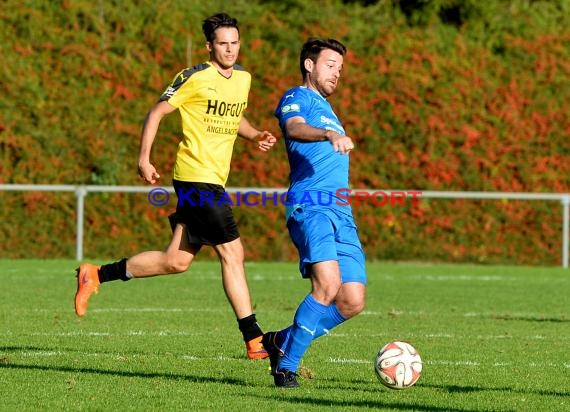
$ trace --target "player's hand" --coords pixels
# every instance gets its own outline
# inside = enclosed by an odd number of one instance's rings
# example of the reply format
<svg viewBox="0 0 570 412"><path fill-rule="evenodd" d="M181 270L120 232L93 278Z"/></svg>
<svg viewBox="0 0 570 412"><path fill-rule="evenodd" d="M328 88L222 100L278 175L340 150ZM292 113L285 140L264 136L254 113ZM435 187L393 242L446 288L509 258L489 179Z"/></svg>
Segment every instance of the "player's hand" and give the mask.
<svg viewBox="0 0 570 412"><path fill-rule="evenodd" d="M277 138L270 133L272 132L267 131L263 131L258 135L256 139L257 141L258 149L264 152L266 152L272 148L277 141Z"/></svg>
<svg viewBox="0 0 570 412"><path fill-rule="evenodd" d="M328 139L331 143L335 152L339 152L342 154L347 154L355 148L354 144L352 140L349 136L339 134L334 132L327 135Z"/></svg>
<svg viewBox="0 0 570 412"><path fill-rule="evenodd" d="M139 174L144 181L148 184L155 184L158 180L160 177L159 173L156 170L154 166L150 163L141 163L143 164L139 164Z"/></svg>

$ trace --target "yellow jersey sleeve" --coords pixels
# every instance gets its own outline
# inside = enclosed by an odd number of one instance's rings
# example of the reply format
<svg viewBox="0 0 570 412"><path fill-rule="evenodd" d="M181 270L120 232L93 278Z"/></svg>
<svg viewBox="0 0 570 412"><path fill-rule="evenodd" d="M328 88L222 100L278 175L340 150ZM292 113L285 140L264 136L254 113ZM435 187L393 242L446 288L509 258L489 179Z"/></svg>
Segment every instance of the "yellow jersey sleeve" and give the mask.
<svg viewBox="0 0 570 412"><path fill-rule="evenodd" d="M179 72L160 99L179 109L182 121L183 137L179 145L174 170L174 179L184 181L211 183L225 186L229 175L233 146L237 137L240 122L247 105L251 81L251 75L240 66L235 64L231 77L227 78L220 74L214 66L206 63Z"/></svg>

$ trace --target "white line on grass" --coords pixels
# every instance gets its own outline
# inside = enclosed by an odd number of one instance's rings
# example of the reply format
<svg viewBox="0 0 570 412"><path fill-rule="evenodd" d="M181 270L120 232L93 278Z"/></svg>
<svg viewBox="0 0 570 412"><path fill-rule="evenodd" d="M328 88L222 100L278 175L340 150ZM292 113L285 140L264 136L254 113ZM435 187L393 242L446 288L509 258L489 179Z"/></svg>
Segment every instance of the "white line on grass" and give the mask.
<svg viewBox="0 0 570 412"><path fill-rule="evenodd" d="M344 337L369 338L379 338L384 339L388 338L393 340L402 339L400 340L419 339L438 339L471 340L475 339L484 340L497 340L510 339L534 341L539 340L559 342L570 341L570 335L558 335L554 336L534 335L527 336L509 335L455 335L447 333L435 333L423 334L409 333L402 337L394 339L394 334L391 332L382 332L378 333L372 333L368 334L332 333L327 336L332 337L339 337L346 338Z"/></svg>
<svg viewBox="0 0 570 412"><path fill-rule="evenodd" d="M176 331L166 330L149 332L138 330L133 331L125 331L124 333L94 332L79 331L65 332L36 332L30 333L30 336L46 336L69 337L74 337L78 336L87 337L97 337L102 336L106 337L115 336L162 336L166 337L177 336L201 336L210 335L213 333L207 332L198 332Z"/></svg>
<svg viewBox="0 0 570 412"><path fill-rule="evenodd" d="M105 332L93 332L77 331L72 332L36 332L30 333L30 336L57 336L61 337L62 336L66 337L83 336L93 336L97 337L102 336L109 337L107 336L112 336L111 333Z"/></svg>
<svg viewBox="0 0 570 412"><path fill-rule="evenodd" d="M93 309L89 312L107 313L116 312L120 313L125 312L135 313L140 312L140 313L157 312L173 313L180 312L178 313L187 312L222 312L222 309L198 308L175 308L149 307L144 308L109 308Z"/></svg>
<svg viewBox="0 0 570 412"><path fill-rule="evenodd" d="M157 336L161 337L184 336L205 336L210 335L214 332L202 332L178 330L160 330L151 332L142 330L129 330L119 333L89 331L77 330L79 331L55 332L32 332L28 336L39 336L72 337L78 336L89 337L98 337L125 336L134 337ZM520 336L508 335L455 335L447 333L438 333L420 334L410 333L403 337L397 338L402 340L417 339L451 339L458 340L462 339L471 340L475 339L482 340L497 340L512 339L534 341L570 341L570 336L560 335L552 337L541 335ZM372 333L364 335L360 333L356 334L333 332L327 335L330 338L339 338L364 337L374 339L378 338L385 339L393 339L393 332ZM10 331L4 331L3 333L9 335L15 334Z"/></svg>
<svg viewBox="0 0 570 412"><path fill-rule="evenodd" d="M224 309L196 308L187 307L189 308L165 308L159 307L151 308L153 307L134 308L123 307L119 308L110 308L90 309L90 313L94 312L97 313L159 313L163 312L166 313L185 313L200 312L213 313L228 312ZM33 308L29 311L37 313L53 313L52 309Z"/></svg>
<svg viewBox="0 0 570 412"><path fill-rule="evenodd" d="M481 365L477 362L471 361L459 361L437 360L435 361L430 360L422 362L425 364L433 365L454 366L477 366ZM347 364L367 364L373 362L370 360L355 359L339 358L329 358L328 362L332 363ZM498 364L493 366L499 366Z"/></svg>
<svg viewBox="0 0 570 412"><path fill-rule="evenodd" d="M424 364L433 365L454 366L478 366L482 365L478 362L472 361L466 360L468 361L459 361L439 360L424 360L423 362ZM492 366L496 366L498 365L494 365Z"/></svg>
<svg viewBox="0 0 570 412"><path fill-rule="evenodd" d="M451 281L466 281L470 282L473 281L477 282L481 281L486 282L509 281L516 281L516 278L512 277L496 276L498 275L490 276L483 276L461 275L417 275L413 276L410 276L409 279L417 280L438 281L446 282Z"/></svg>
<svg viewBox="0 0 570 412"><path fill-rule="evenodd" d="M424 360L423 363L427 365L438 366L487 367L503 368L507 366L517 366L516 363L495 362L487 364L486 362L478 362L470 360L457 361L438 359L434 360ZM230 357L222 354L214 357L201 357L188 354L178 356L183 360L188 361L201 361L236 362L242 362L246 359ZM61 356L67 357L76 355L77 351L70 351L61 350L57 351L28 351L20 353L21 356L39 358ZM120 358L143 358L160 357L160 354L142 354L138 353L134 354L105 353L97 352L89 352L84 355L91 357ZM329 357L326 362L336 364L372 364L374 359L361 359L334 357ZM559 364L551 362L531 362L524 365L520 365L535 368L539 368L543 367L556 368L563 367L570 370L570 363L565 363Z"/></svg>
<svg viewBox="0 0 570 412"><path fill-rule="evenodd" d="M427 365L438 366L453 366L476 367L487 367L485 363L469 360L458 361L444 360L424 360L423 363ZM333 358L331 357L327 359L329 363L342 364L366 364L373 363L373 360L354 359L346 358ZM528 367L536 368L545 367L550 367L557 368L561 365L552 362L532 362L527 364ZM489 365L498 368L503 368L507 366L516 366L516 364L511 362L510 363L500 362L494 362ZM570 368L570 364L563 362L562 366L566 368Z"/></svg>
<svg viewBox="0 0 570 412"><path fill-rule="evenodd" d="M338 358L333 358L331 357L327 359L329 363L348 364L368 364L372 362L371 360L356 359Z"/></svg>
<svg viewBox="0 0 570 412"><path fill-rule="evenodd" d="M502 320L534 320L539 321L542 319L558 319L562 321L565 320L565 314L549 315L542 313L523 312L503 313L490 312L486 313L482 312L467 312L465 313L456 315L468 318L499 319ZM360 313L359 316L370 316L383 318L404 316L415 317L420 317L428 315L434 316L428 312L430 311L409 311L394 308L381 312L377 311L365 310Z"/></svg>
<svg viewBox="0 0 570 412"><path fill-rule="evenodd" d="M36 352L22 352L21 355L25 357L45 357L60 356L64 356L68 355L64 352L60 351L40 351Z"/></svg>

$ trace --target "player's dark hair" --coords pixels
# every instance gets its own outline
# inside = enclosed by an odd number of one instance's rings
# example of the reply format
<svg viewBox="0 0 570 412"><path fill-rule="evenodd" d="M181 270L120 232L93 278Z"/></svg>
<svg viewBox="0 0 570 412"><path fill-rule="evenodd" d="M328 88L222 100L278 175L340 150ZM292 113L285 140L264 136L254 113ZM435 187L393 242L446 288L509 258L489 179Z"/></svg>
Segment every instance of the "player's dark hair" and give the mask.
<svg viewBox="0 0 570 412"><path fill-rule="evenodd" d="M338 53L343 56L346 54L347 49L342 43L337 40L333 39L329 39L309 38L302 47L300 55L300 68L303 79L305 79L307 72L304 66L304 61L308 58L316 63L318 57L322 50L326 49L330 49Z"/></svg>
<svg viewBox="0 0 570 412"><path fill-rule="evenodd" d="M239 34L239 30L238 23L237 19L233 18L225 13L218 13L208 18L203 21L202 26L202 30L207 42L213 42L215 38L215 32L218 28L223 27L232 27L237 29Z"/></svg>

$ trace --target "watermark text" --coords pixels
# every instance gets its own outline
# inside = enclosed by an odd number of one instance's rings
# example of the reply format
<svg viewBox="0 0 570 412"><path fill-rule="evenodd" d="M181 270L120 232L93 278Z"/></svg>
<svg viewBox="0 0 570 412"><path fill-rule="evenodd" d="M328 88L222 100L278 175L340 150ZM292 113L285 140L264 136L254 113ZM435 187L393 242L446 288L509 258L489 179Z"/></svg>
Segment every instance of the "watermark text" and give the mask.
<svg viewBox="0 0 570 412"><path fill-rule="evenodd" d="M209 191L200 191L193 189L181 189L177 190L177 206L270 206L274 207L281 206L292 206L296 204L319 206L357 206L363 204L371 204L377 207L389 206L393 207L404 206L411 200L411 205L416 207L423 192L415 190L401 191L385 191L355 190L347 188L341 188L333 192L314 191L298 193L275 191L257 191L253 190L243 191L238 191L234 193L222 192L221 196ZM169 202L170 196L167 190L160 188L154 188L148 194L149 203L155 206L164 206Z"/></svg>

